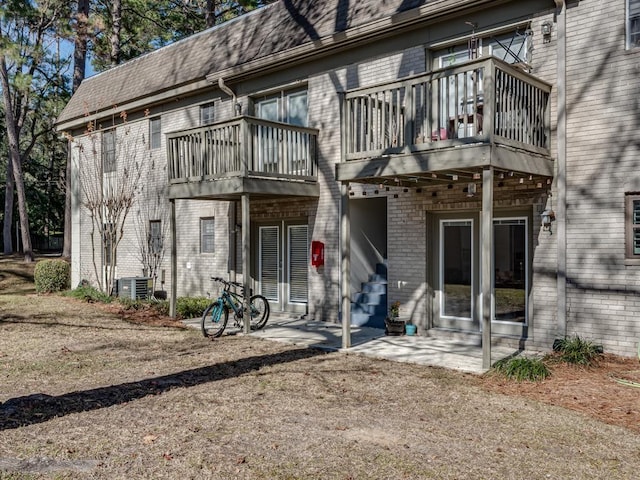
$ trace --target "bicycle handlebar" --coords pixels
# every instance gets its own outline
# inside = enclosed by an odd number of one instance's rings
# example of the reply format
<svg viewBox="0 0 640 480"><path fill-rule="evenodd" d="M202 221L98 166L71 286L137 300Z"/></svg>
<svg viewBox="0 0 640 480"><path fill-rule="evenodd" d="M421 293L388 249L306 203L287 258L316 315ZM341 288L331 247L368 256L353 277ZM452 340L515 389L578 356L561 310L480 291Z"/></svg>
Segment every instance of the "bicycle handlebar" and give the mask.
<svg viewBox="0 0 640 480"><path fill-rule="evenodd" d="M212 280L217 282L222 283L227 286L231 286L243 288L243 284L242 284L238 282L228 281L220 277L211 277Z"/></svg>

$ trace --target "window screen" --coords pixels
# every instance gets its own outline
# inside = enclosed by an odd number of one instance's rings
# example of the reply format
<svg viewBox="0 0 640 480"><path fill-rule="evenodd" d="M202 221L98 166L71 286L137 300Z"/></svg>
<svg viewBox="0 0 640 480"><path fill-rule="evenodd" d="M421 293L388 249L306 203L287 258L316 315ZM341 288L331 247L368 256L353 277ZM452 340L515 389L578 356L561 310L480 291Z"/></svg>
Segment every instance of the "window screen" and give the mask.
<svg viewBox="0 0 640 480"><path fill-rule="evenodd" d="M103 173L115 172L116 168L116 141L115 130L109 130L104 132L103 131L102 142L102 151Z"/></svg>
<svg viewBox="0 0 640 480"><path fill-rule="evenodd" d="M150 119L150 148L155 149L160 148L161 144L161 121L160 117Z"/></svg>
<svg viewBox="0 0 640 480"><path fill-rule="evenodd" d="M201 253L214 253L214 218L200 218L201 244Z"/></svg>

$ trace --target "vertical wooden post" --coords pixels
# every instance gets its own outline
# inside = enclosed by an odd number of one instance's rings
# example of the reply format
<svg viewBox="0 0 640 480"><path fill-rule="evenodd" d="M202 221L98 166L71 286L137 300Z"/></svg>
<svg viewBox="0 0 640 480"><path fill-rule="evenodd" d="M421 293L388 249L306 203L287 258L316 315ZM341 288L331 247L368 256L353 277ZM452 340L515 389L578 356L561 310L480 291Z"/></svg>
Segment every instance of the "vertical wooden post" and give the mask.
<svg viewBox="0 0 640 480"><path fill-rule="evenodd" d="M243 309L244 307L244 333L250 333L250 317L249 304L251 288L251 281L250 266L251 266L250 253L250 198L248 193L244 193L241 198L242 220L242 248L243 270L243 286L245 294Z"/></svg>
<svg viewBox="0 0 640 480"><path fill-rule="evenodd" d="M239 139L240 146L239 152L241 157L239 158L242 177L246 176L249 170L253 170L257 167L252 163L254 162L253 155L253 151L250 136L250 126L246 117L240 117L240 141Z"/></svg>
<svg viewBox="0 0 640 480"><path fill-rule="evenodd" d="M351 303L350 280L350 237L350 220L349 197L348 185L342 182L341 187L340 235L341 241L341 279L342 325L342 348L351 348Z"/></svg>
<svg viewBox="0 0 640 480"><path fill-rule="evenodd" d="M171 271L170 275L171 279L171 291L169 307L169 313L170 317L175 318L176 316L177 292L177 253L176 222L176 214L175 199L170 199L170 225L171 247Z"/></svg>
<svg viewBox="0 0 640 480"><path fill-rule="evenodd" d="M483 113L481 122L482 130L482 134L485 138L489 138L494 132L494 120L496 112L496 92L495 88L497 75L497 67L495 62L491 60L483 63L482 71L484 72L483 84Z"/></svg>
<svg viewBox="0 0 640 480"><path fill-rule="evenodd" d="M413 86L412 82L405 82L404 86L405 90L404 107L404 112L405 122L403 128L403 132L404 140L402 144L404 151L409 152L412 145L416 144L415 133L415 102Z"/></svg>
<svg viewBox="0 0 640 480"><path fill-rule="evenodd" d="M491 295L492 271L491 267L492 263L493 237L493 167L484 168L483 175L482 204L482 219L481 226L482 230L481 253L482 268L481 273L482 313L482 369L489 369L491 366Z"/></svg>

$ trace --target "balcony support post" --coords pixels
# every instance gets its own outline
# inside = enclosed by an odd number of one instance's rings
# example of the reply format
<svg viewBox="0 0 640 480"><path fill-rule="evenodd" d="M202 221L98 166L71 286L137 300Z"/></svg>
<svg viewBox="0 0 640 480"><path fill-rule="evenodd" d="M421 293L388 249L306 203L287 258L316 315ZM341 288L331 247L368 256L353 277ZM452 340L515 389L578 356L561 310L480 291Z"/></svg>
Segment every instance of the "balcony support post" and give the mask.
<svg viewBox="0 0 640 480"><path fill-rule="evenodd" d="M342 324L342 348L346 349L351 347L351 307L350 274L351 267L350 256L350 220L349 193L347 183L342 183L340 187L341 192L340 227L341 255L341 292L342 314L341 318Z"/></svg>
<svg viewBox="0 0 640 480"><path fill-rule="evenodd" d="M171 258L171 267L170 271L171 287L170 285L171 291L169 306L169 313L170 317L175 318L176 316L177 292L177 259L176 218L175 199L170 199L170 234L171 248L170 252Z"/></svg>
<svg viewBox="0 0 640 480"><path fill-rule="evenodd" d="M482 368L488 370L491 366L491 293L492 273L491 264L493 240L493 168L489 167L483 170L482 200L482 217L481 228L482 232L481 245L481 257L482 261L481 282L482 306Z"/></svg>

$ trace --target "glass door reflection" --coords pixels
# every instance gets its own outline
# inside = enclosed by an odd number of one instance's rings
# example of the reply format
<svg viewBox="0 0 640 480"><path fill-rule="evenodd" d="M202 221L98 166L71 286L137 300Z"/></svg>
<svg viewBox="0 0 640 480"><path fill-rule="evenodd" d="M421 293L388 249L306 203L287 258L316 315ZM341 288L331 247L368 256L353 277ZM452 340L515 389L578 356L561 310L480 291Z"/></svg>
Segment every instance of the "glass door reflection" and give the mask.
<svg viewBox="0 0 640 480"><path fill-rule="evenodd" d="M473 220L459 220L457 221L442 221L441 226L441 273L440 271L442 289L441 310L441 316L468 320L472 319L472 304L473 256L472 252L473 246L472 236L473 232Z"/></svg>
<svg viewBox="0 0 640 480"><path fill-rule="evenodd" d="M526 294L527 264L526 219L502 219L494 221L494 320L507 322L526 323Z"/></svg>

